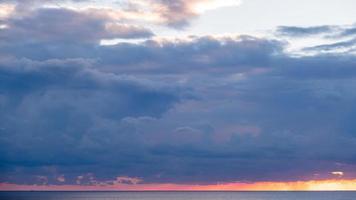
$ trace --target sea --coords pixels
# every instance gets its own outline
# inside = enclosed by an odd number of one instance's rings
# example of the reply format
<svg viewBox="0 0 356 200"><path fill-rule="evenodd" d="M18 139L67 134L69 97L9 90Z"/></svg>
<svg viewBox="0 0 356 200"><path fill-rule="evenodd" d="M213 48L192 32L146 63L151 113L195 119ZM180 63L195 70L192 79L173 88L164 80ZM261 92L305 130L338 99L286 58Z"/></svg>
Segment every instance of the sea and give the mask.
<svg viewBox="0 0 356 200"><path fill-rule="evenodd" d="M356 192L0 192L0 200L356 200Z"/></svg>

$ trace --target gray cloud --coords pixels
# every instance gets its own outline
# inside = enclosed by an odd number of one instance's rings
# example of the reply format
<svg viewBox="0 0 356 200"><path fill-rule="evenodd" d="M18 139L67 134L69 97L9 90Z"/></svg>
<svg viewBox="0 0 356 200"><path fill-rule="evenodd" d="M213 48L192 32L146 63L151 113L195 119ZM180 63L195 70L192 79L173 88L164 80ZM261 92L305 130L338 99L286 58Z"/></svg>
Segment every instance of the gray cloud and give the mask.
<svg viewBox="0 0 356 200"><path fill-rule="evenodd" d="M348 53L329 53L319 52L312 56L291 56L285 52L285 43L281 41L247 36L218 38L212 37L193 37L189 40L163 41L148 40L140 43L121 43L110 46L101 46L95 41L99 38L89 35L85 36L76 43L61 41L70 41L78 36L74 33L70 35L52 35L27 43L25 34L17 34L18 42L0 42L0 164L0 182L23 183L76 184L79 175L83 177L82 184L95 184L93 178L99 181L115 180L118 176L140 177L146 182L213 183L220 181L302 180L313 177L315 173L324 174L321 178L327 178L330 171L339 170L344 171L348 178L354 178L356 135L354 131L355 110L355 55ZM57 179L64 175L65 183L58 183ZM72 12L55 9L47 12ZM14 20L14 24L20 27L22 22Z"/></svg>
<svg viewBox="0 0 356 200"><path fill-rule="evenodd" d="M356 25L351 26L353 27L345 28L341 34L343 36L351 36L356 35Z"/></svg>
<svg viewBox="0 0 356 200"><path fill-rule="evenodd" d="M2 169L8 166L21 165L26 167L35 166L44 166L53 165L70 166L95 163L98 158L94 154L100 155L103 149L108 147L115 152L122 152L122 161L129 158L130 152L138 142L134 133L120 124L120 120L126 117L146 116L159 117L173 107L180 99L177 89L153 84L148 81L101 72L92 68L92 61L80 59L72 60L50 60L41 62L26 60L5 60L1 62L0 72L1 82L0 91L1 125L1 150ZM1 181L5 177L2 170ZM19 145L14 145L14 140Z"/></svg>
<svg viewBox="0 0 356 200"><path fill-rule="evenodd" d="M194 12L190 6L190 4L195 4L196 0L192 1L182 0L153 0L152 3L154 3L158 5L160 11L159 12L160 16L164 19L166 24L169 26L177 28L181 28L187 26L192 18L194 18L198 16L198 14Z"/></svg>
<svg viewBox="0 0 356 200"><path fill-rule="evenodd" d="M313 26L308 27L290 26L281 26L277 27L276 34L279 35L293 37L304 37L313 36L324 35L325 38L341 38L345 37L352 36L356 33L356 29L354 24L352 25L335 25Z"/></svg>
<svg viewBox="0 0 356 200"><path fill-rule="evenodd" d="M356 37L355 39L351 39L339 42L335 42L330 44L324 44L311 47L308 47L303 50L307 51L330 51L341 50L345 49L350 51L354 51L355 49L354 50L356 43Z"/></svg>
<svg viewBox="0 0 356 200"><path fill-rule="evenodd" d="M200 73L202 69L207 72L212 71L219 73L229 73L249 70L253 67L268 67L272 57L281 53L284 44L275 40L270 40L252 37L231 38L229 37L224 38L202 37L198 37L189 42L183 41L177 41L157 42L153 40L138 45L132 44L119 44L105 49L101 52L103 65L113 66L110 70L122 70L128 73L184 73ZM128 53L122 57L122 52ZM141 66L145 66L143 70Z"/></svg>
<svg viewBox="0 0 356 200"><path fill-rule="evenodd" d="M150 30L137 26L119 23L107 16L103 15L98 15L66 9L50 8L42 8L29 12L23 16L7 18L3 23L6 24L7 28L1 30L0 37L3 41L12 42L32 43L45 42L71 42L78 43L82 42L93 43L97 43L102 39L110 39L121 38L128 39L147 38L153 36L153 34Z"/></svg>
<svg viewBox="0 0 356 200"><path fill-rule="evenodd" d="M163 24L167 25L167 26L180 29L190 25L190 22L201 15L196 9L196 5L205 5L214 2L219 2L215 0L148 0L152 5L152 13L158 13L161 19L163 19ZM236 1L236 5L239 3Z"/></svg>
<svg viewBox="0 0 356 200"><path fill-rule="evenodd" d="M308 52L312 52L321 53L319 52L328 53L333 53L342 52L351 53L355 51L355 38L353 37L355 30L354 25L333 26L327 25L329 26L323 26L304 27L290 26L282 26L278 27L276 31L276 35L282 36L286 36L292 39L294 38L307 37L321 37L326 40L330 40L329 42L325 42L325 44L319 44L314 46L308 47L303 48L302 51Z"/></svg>
<svg viewBox="0 0 356 200"><path fill-rule="evenodd" d="M164 25L172 28L181 29L187 27L193 19L197 18L201 13L198 12L195 7L199 4L200 5L208 4L217 1L215 0L150 0L146 1L142 0L136 1L125 0L116 2L111 0L103 1L107 3L119 8L114 9L117 14L122 14L128 11L132 16L135 15L147 14L147 16L155 16L154 20L144 19L144 17L138 20L145 21L145 20L149 23L158 24ZM28 8L35 9L41 8L44 4L48 4L64 8L63 3L69 2L74 3L81 3L85 2L89 3L93 3L95 1L87 0L81 0L77 1L71 0L28 0L24 1L12 0L2 0L0 3L14 3L20 13L24 11L28 11L30 9ZM122 15L123 19L126 18ZM137 20L136 16L135 20Z"/></svg>
<svg viewBox="0 0 356 200"><path fill-rule="evenodd" d="M277 33L281 35L295 37L302 37L311 36L315 35L328 33L332 32L337 28L334 26L318 26L306 27L288 26L281 26L277 28Z"/></svg>

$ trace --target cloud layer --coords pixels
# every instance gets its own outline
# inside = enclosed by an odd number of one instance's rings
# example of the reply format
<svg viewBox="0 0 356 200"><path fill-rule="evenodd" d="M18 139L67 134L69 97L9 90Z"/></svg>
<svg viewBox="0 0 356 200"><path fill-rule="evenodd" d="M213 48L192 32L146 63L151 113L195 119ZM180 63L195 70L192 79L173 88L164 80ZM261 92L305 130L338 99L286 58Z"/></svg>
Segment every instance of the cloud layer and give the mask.
<svg viewBox="0 0 356 200"><path fill-rule="evenodd" d="M229 6L238 6L241 2L238 0L228 0L224 1L216 0L151 0L124 0L120 1L106 0L102 1L84 0L77 1L71 0L44 0L46 1L36 0L21 1L15 0L4 0L0 2L14 5L19 11L24 12L38 8L49 7L70 8L74 8L78 10L87 10L94 11L97 13L106 14L119 20L128 20L132 23L134 21L138 21L168 26L169 27L179 29L187 27L193 19L208 10Z"/></svg>
<svg viewBox="0 0 356 200"><path fill-rule="evenodd" d="M36 184L72 185L76 184L90 186L119 183L130 184L170 183L179 184L213 184L220 182L290 181L341 178L331 172L342 172L342 178L355 179L356 154L355 150L356 138L354 121L356 116L355 99L356 58L354 52L354 26L280 27L276 32L281 38L245 36L191 36L174 39L152 38L153 32L126 19L119 20L106 12L87 9L36 7L20 13L21 5L18 1L14 12L0 20L5 26L0 29L0 142L0 182L29 185ZM205 1L151 1L152 5L170 26L181 27L197 14L194 6ZM289 44L285 38L295 38L318 37L333 40L335 44L320 43L316 46L303 47L302 54L296 55L287 51ZM139 39L145 40L137 42L123 42L107 46L100 45L101 39ZM135 0L131 6L125 8L125 12L132 12L144 3ZM347 48L340 52L340 46Z"/></svg>

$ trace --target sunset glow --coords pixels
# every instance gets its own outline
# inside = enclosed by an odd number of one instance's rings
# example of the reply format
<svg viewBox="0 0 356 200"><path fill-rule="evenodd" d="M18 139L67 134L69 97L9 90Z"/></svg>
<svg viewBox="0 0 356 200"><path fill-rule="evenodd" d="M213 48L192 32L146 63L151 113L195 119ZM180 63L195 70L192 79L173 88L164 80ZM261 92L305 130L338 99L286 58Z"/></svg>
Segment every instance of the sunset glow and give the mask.
<svg viewBox="0 0 356 200"><path fill-rule="evenodd" d="M49 185L45 186L35 185L19 185L4 183L0 184L0 190L5 191L352 191L356 190L356 179L354 180L329 180L289 182L268 182L246 183L228 183L213 185L191 185L169 184L120 184L100 186L64 185Z"/></svg>

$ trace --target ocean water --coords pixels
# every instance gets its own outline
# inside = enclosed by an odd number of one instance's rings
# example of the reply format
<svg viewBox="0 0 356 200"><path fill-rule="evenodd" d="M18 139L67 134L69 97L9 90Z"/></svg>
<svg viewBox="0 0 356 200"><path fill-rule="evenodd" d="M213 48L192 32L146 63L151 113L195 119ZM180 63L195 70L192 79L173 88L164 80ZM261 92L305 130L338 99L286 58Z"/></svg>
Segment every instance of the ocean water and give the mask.
<svg viewBox="0 0 356 200"><path fill-rule="evenodd" d="M0 192L0 200L356 200L356 192Z"/></svg>

